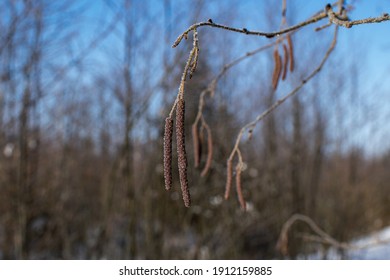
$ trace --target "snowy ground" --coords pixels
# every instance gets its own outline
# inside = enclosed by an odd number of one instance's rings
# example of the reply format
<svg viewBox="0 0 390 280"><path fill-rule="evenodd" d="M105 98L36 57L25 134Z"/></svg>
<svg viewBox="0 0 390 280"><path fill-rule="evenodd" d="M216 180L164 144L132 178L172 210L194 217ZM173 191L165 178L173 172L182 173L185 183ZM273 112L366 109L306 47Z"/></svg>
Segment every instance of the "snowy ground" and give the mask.
<svg viewBox="0 0 390 280"><path fill-rule="evenodd" d="M390 226L378 232L359 238L355 240L350 243L352 249L344 252L343 255L336 249L332 248L324 252L318 252L307 257L310 259L338 259L361 260L390 260Z"/></svg>

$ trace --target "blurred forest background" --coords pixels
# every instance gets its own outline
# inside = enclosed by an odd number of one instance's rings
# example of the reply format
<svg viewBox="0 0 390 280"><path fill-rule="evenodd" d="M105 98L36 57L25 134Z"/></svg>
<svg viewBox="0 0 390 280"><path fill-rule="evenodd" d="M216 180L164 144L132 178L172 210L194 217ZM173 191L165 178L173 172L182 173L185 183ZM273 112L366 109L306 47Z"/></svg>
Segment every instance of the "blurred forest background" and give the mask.
<svg viewBox="0 0 390 280"><path fill-rule="evenodd" d="M210 172L203 179L194 167L190 133L197 109L199 94L226 64L247 52L269 43L271 39L243 35L205 27L199 30L200 53L198 69L187 85L186 94L187 147L189 158L189 180L193 206L187 209L183 206L175 168L173 191L164 190L162 147L164 119L169 113L191 45L190 39L174 49L170 48L176 37L193 23L212 18L214 22L254 30L272 31L279 28L281 17L281 1L228 1L164 0L160 1L110 0L93 1L1 0L0 8L0 259L274 259L285 258L275 248L282 226L291 215L299 213L309 216L324 230L339 241L346 241L390 225L390 128L388 124L390 113L389 59L384 59L390 48L390 41L383 43L390 27L388 22L341 29L336 50L322 71L293 98L272 114L256 128L252 139L241 145L246 167L242 174L244 195L248 204L248 212L242 212L234 195L227 201L223 200L226 175L226 161L241 127L298 84L320 61L332 38L332 27L315 32L325 21L306 27L292 35L295 48L296 68L274 94L270 82L273 67L272 48L253 56L234 67L219 81L214 99L206 97L205 117L211 128L214 144L214 156ZM305 241L302 237L309 227L297 224L290 231L289 258L301 258L322 248L321 244ZM291 26L324 9L327 1L287 1L287 20ZM378 1L350 1L354 7L349 16L353 18L376 16L389 11L389 4ZM375 14L361 14L370 11Z"/></svg>

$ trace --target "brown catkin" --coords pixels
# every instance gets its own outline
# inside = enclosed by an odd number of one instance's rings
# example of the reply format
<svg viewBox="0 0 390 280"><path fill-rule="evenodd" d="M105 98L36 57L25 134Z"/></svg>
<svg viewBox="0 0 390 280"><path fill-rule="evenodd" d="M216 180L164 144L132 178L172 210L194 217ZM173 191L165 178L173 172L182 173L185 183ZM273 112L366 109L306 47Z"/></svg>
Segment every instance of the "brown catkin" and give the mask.
<svg viewBox="0 0 390 280"><path fill-rule="evenodd" d="M274 54L274 59L275 65L272 78L272 85L274 90L277 88L280 77L282 64L281 61L281 57L279 53L278 49L275 49Z"/></svg>
<svg viewBox="0 0 390 280"><path fill-rule="evenodd" d="M283 65L282 78L283 82L286 78L288 66L289 60L289 54L287 48L287 47L284 43L283 46L283 50L284 60Z"/></svg>
<svg viewBox="0 0 390 280"><path fill-rule="evenodd" d="M288 251L288 237L287 230L286 232L282 232L276 245L276 248L279 252L285 256L287 256L289 252Z"/></svg>
<svg viewBox="0 0 390 280"><path fill-rule="evenodd" d="M242 192L241 179L241 174L242 168L241 170L241 165L239 162L236 167L236 188L238 199L242 209L243 210L245 211L246 209L246 203L243 196Z"/></svg>
<svg viewBox="0 0 390 280"><path fill-rule="evenodd" d="M173 125L173 120L171 117L167 117L165 120L164 137L164 170L165 188L166 190L170 190L172 185L172 147Z"/></svg>
<svg viewBox="0 0 390 280"><path fill-rule="evenodd" d="M194 166L197 167L199 166L200 160L200 151L199 138L198 127L197 123L194 123L192 126L192 136L193 142L194 160Z"/></svg>
<svg viewBox="0 0 390 280"><path fill-rule="evenodd" d="M292 40L290 35L288 34L286 37L287 39L289 55L290 59L290 63L289 68L290 72L293 72L294 70L294 65L295 61L294 58L293 45Z"/></svg>
<svg viewBox="0 0 390 280"><path fill-rule="evenodd" d="M204 177L208 172L211 166L212 161L213 147L213 143L212 138L211 131L210 127L206 124L204 122L204 127L206 128L207 134L207 156L206 163L201 173L201 177Z"/></svg>
<svg viewBox="0 0 390 280"><path fill-rule="evenodd" d="M203 149L204 145L204 127L202 126L200 127L199 136L199 162L201 162Z"/></svg>
<svg viewBox="0 0 390 280"><path fill-rule="evenodd" d="M225 191L225 195L224 197L226 201L229 197L230 192L231 188L233 174L232 163L232 159L228 159L227 164L227 175Z"/></svg>
<svg viewBox="0 0 390 280"><path fill-rule="evenodd" d="M181 187L183 200L186 207L190 207L190 195L188 186L187 169L187 159L185 145L185 103L183 98L181 97L178 101L176 109L176 136L178 159L178 164L179 176Z"/></svg>

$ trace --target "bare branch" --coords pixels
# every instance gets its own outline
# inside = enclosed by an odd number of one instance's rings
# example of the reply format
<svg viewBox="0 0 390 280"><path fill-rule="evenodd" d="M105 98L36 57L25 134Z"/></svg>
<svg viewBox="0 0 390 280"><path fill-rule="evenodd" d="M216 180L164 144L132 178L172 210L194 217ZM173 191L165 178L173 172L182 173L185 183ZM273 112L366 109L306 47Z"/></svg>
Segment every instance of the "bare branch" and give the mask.
<svg viewBox="0 0 390 280"><path fill-rule="evenodd" d="M243 135L245 131L250 130L248 131L253 131L257 124L287 100L291 97L295 95L298 91L320 71L334 49L337 41L338 27L336 25L333 39L331 44L317 68L312 71L306 78L302 80L300 84L293 90L289 93L280 99L275 102L274 104L261 114L256 117L255 120L245 125L240 131L237 137L236 142L232 151L229 158L233 158L234 154L239 150L239 145L241 141Z"/></svg>
<svg viewBox="0 0 390 280"><path fill-rule="evenodd" d="M327 4L324 12L321 12L312 17L307 20L292 26L276 31L271 32L257 31L251 31L246 28L237 28L219 24L214 23L213 21L201 22L192 25L177 38L172 46L174 48L179 45L183 38L187 38L189 33L196 30L198 28L204 26L208 26L222 29L234 32L242 33L247 35L262 36L270 38L284 34L288 33L319 21L327 17L332 23L348 28L352 27L354 25L373 23L377 23L390 20L390 17L388 13L383 14L382 16L352 21L345 19L340 18L333 12L331 4Z"/></svg>
<svg viewBox="0 0 390 280"><path fill-rule="evenodd" d="M194 30L200 27L204 26L208 26L222 29L234 32L242 33L247 35L262 36L270 38L284 34L293 31L310 24L314 23L327 17L327 14L324 12L322 12L311 18L296 25L291 26L281 30L272 32L252 31L245 28L236 28L214 23L215 22L203 22L197 23L192 25L178 37L172 46L174 48L179 45L183 38L187 38L189 33Z"/></svg>
<svg viewBox="0 0 390 280"><path fill-rule="evenodd" d="M339 247L341 246L346 248L347 244L345 243L341 243L333 238L323 230L310 218L304 215L300 214L294 214L285 222L282 228L276 247L284 255L288 255L288 233L293 224L298 221L301 221L307 224L311 229L313 231L324 241L329 244Z"/></svg>
<svg viewBox="0 0 390 280"><path fill-rule="evenodd" d="M309 226L310 228L316 235L307 235L309 234L302 235L302 238L308 241L321 243L329 245L337 248L349 250L358 250L375 246L382 244L386 244L390 242L390 239L380 239L375 241L360 245L353 245L345 242L341 242L332 237L317 225L312 219L307 216L300 214L294 214L285 222L282 228L276 247L283 255L288 255L288 233L291 228L293 224L299 221L303 222Z"/></svg>
<svg viewBox="0 0 390 280"><path fill-rule="evenodd" d="M307 20L292 26L282 29L283 25L286 25L286 1L282 0L282 16L281 29L273 32L252 31L245 28L236 28L215 23L210 19L206 22L197 23L192 25L177 38L172 47L178 46L183 38L187 39L190 32L193 32L193 46L184 69L180 83L179 92L168 117L172 117L173 112L179 100L184 98L184 87L187 76L191 77L196 68L199 51L197 29L203 26L208 26L234 32L242 33L247 35L262 36L269 38L286 34L288 50L284 44L284 57L285 61L282 75L282 63L277 47L275 50L275 69L272 81L273 88L276 89L281 73L284 80L287 70L287 62L289 57L289 69L291 73L294 69L294 62L293 47L290 35L294 32L305 26L329 17L329 22L335 25L335 30L332 42L318 66L305 78L301 82L298 86L289 93L275 102L275 103L251 122L242 127L238 135L233 149L228 159L228 175L226 184L225 197L227 199L230 191L232 178L232 162L235 155L237 154L239 158L239 166L243 162L239 147L243 134L248 130L250 134L259 122L295 94L320 71L334 49L337 41L338 27L341 26L349 28L354 25L369 23L375 23L390 20L389 16L387 13L379 17L350 21L346 15L347 10L343 7L344 1L340 0L333 4L326 5L325 9L317 13ZM206 89L201 92L198 108L198 113L194 123L193 130L197 125L201 119L203 127L205 122L203 116L204 97L208 93L213 97L218 80L225 74L227 70L246 58L271 46L279 44L284 39L278 38L275 42L262 47L239 58L230 63L225 65L218 75L214 78ZM338 7L338 13L333 12L332 7ZM207 165L211 162L209 152ZM199 163L199 159L195 158L195 164ZM212 134L208 134L210 142ZM241 178L236 178L239 183ZM194 151L197 151L197 147L194 147ZM330 26L326 24L324 27Z"/></svg>
<svg viewBox="0 0 390 280"><path fill-rule="evenodd" d="M386 13L381 16L373 18L369 18L358 20L350 21L347 19L340 18L339 16L334 13L330 4L328 4L325 9L328 17L330 21L334 24L348 28L351 28L352 26L361 24L378 23L390 20L390 17L388 13Z"/></svg>

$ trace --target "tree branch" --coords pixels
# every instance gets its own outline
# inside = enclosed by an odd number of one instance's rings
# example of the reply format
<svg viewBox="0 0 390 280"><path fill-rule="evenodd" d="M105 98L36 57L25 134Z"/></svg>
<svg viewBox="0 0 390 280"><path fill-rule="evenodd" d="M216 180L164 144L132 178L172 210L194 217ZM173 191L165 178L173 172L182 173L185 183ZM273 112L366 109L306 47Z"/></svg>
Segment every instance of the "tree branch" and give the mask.
<svg viewBox="0 0 390 280"><path fill-rule="evenodd" d="M358 20L350 21L341 17L342 9L340 9L340 15L335 14L333 10L331 4L327 4L324 11L319 13L312 17L307 20L297 24L277 31L272 32L256 31L251 31L246 28L238 28L214 23L213 21L201 22L192 25L177 38L172 46L174 48L179 45L183 38L187 38L189 33L195 30L200 27L204 26L208 26L222 29L234 32L242 33L247 35L262 36L270 38L291 32L292 31L299 29L307 25L309 25L328 17L331 22L338 25L348 28L352 27L354 25L373 23L378 23L390 20L390 17L388 13L386 13L381 16L373 18L369 18Z"/></svg>
<svg viewBox="0 0 390 280"><path fill-rule="evenodd" d="M365 244L359 245L354 245L344 242L338 241L332 237L318 226L312 219L307 216L300 214L294 214L285 222L282 228L276 247L283 255L288 255L288 233L293 224L299 221L303 222L309 226L310 228L316 235L307 235L301 236L305 239L309 241L316 242L329 245L338 248L348 250L358 250L367 248L382 244L389 244L390 240L389 238L385 239L376 240L373 242L369 242Z"/></svg>
<svg viewBox="0 0 390 280"><path fill-rule="evenodd" d="M337 41L338 27L336 25L333 39L330 46L324 56L320 64L304 79L301 82L296 88L286 95L280 99L275 102L274 104L261 114L259 115L251 122L242 127L238 135L233 149L229 157L229 160L232 160L237 152L239 152L239 146L243 135L247 130L251 133L258 123L266 117L273 111L281 105L287 100L291 97L295 95L298 91L320 71L334 49Z"/></svg>

